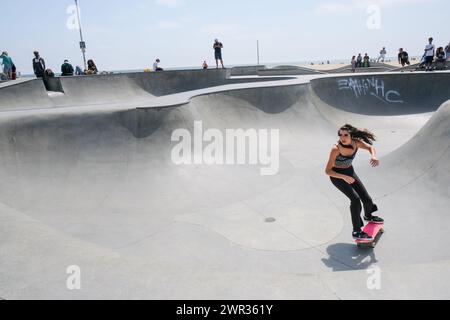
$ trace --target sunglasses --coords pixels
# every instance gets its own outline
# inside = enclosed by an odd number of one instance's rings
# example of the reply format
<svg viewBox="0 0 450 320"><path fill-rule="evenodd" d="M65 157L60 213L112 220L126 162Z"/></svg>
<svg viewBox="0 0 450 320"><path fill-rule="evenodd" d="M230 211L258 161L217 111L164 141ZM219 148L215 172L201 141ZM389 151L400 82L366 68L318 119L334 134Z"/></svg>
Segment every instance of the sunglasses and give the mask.
<svg viewBox="0 0 450 320"><path fill-rule="evenodd" d="M339 137L347 137L351 136L347 133L343 134L338 134Z"/></svg>

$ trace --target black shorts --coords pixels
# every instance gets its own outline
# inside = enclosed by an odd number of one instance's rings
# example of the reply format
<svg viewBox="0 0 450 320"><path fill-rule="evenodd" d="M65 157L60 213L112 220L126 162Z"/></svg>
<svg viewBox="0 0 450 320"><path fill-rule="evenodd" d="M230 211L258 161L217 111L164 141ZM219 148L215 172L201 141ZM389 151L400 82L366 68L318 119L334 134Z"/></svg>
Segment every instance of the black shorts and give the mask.
<svg viewBox="0 0 450 320"><path fill-rule="evenodd" d="M425 59L425 63L427 64L431 64L433 61L433 56L426 56Z"/></svg>
<svg viewBox="0 0 450 320"><path fill-rule="evenodd" d="M222 60L222 53L220 52L215 52L215 59L218 60Z"/></svg>

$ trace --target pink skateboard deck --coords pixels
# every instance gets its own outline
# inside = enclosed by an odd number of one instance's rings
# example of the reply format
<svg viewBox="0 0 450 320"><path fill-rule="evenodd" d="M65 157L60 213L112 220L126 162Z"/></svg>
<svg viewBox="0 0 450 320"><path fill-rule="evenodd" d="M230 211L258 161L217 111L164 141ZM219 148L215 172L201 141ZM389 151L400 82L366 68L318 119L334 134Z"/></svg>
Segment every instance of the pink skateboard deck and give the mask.
<svg viewBox="0 0 450 320"><path fill-rule="evenodd" d="M374 240L367 241L369 240L362 240L356 239L355 242L356 242L358 246L365 245L371 246L373 248L375 247L377 239L376 240L378 233L382 234L385 230L383 228L384 224L378 224L371 222L370 222L364 227L363 231L368 234L368 235L374 239Z"/></svg>

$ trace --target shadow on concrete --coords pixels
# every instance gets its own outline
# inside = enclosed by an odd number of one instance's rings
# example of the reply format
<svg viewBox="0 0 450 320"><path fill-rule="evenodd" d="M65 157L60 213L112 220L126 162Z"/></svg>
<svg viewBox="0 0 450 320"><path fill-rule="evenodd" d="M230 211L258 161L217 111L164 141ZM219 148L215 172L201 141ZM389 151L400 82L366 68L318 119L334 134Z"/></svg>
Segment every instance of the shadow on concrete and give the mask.
<svg viewBox="0 0 450 320"><path fill-rule="evenodd" d="M356 270L363 270L368 268L372 265L377 263L378 261L376 258L374 249L369 247L365 247L359 248L355 244L345 243L336 243L328 246L326 250L329 256L330 257L322 259L322 261L326 267L330 268L334 272Z"/></svg>
<svg viewBox="0 0 450 320"><path fill-rule="evenodd" d="M157 108L137 109L129 110L117 113L120 123L125 127L132 133L134 137L139 139L148 137L152 135L161 125L169 113L177 107L171 107L169 108Z"/></svg>

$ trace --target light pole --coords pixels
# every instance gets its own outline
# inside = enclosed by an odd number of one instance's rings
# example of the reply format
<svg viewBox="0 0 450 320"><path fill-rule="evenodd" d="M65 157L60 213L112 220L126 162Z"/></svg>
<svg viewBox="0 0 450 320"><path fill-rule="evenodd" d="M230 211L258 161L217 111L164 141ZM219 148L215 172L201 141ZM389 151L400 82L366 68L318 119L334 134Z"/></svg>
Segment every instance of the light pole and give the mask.
<svg viewBox="0 0 450 320"><path fill-rule="evenodd" d="M259 67L260 63L259 48L259 40L257 40L257 64Z"/></svg>
<svg viewBox="0 0 450 320"><path fill-rule="evenodd" d="M78 24L80 35L80 48L82 52L84 64L84 69L87 70L86 55L85 57L86 48L86 44L83 39L83 37L81 25L79 9L77 0L75 0L76 7L77 11Z"/></svg>

